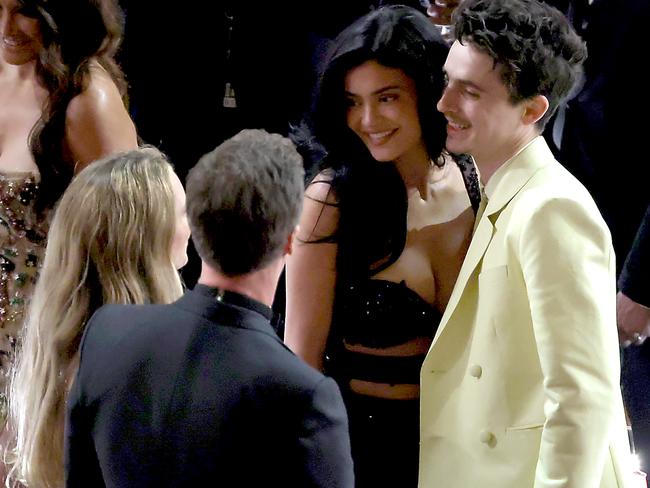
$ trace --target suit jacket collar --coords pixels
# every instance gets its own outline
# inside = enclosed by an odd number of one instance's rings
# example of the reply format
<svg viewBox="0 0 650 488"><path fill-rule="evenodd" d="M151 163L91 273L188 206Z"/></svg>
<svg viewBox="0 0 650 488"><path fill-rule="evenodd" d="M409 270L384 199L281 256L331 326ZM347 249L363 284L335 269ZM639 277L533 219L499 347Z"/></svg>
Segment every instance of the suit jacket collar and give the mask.
<svg viewBox="0 0 650 488"><path fill-rule="evenodd" d="M498 169L492 176L485 187L485 191L488 201L486 208L478 223L460 272L436 336L440 336L459 302L468 282L473 275L484 255L490 243L495 230L495 224L499 214L515 196L540 169L552 163L555 159L543 137L538 136L517 154Z"/></svg>
<svg viewBox="0 0 650 488"><path fill-rule="evenodd" d="M218 290L202 285L196 285L193 290L188 290L174 305L179 307L193 314L198 315L215 324L254 330L270 335L279 341L278 337L270 322L272 312L270 308L257 301L234 292L227 292L221 301L217 299Z"/></svg>
<svg viewBox="0 0 650 488"><path fill-rule="evenodd" d="M520 151L497 170L492 176L485 187L485 193L488 199L488 204L484 213L489 216L503 209L508 203L538 170L549 163L554 157L545 140L542 136L538 136L529 143Z"/></svg>
<svg viewBox="0 0 650 488"><path fill-rule="evenodd" d="M218 301L245 308L263 315L267 320L271 320L273 316L273 313L270 307L252 298L233 291L223 290L205 285L201 284L197 284L193 291L212 298Z"/></svg>

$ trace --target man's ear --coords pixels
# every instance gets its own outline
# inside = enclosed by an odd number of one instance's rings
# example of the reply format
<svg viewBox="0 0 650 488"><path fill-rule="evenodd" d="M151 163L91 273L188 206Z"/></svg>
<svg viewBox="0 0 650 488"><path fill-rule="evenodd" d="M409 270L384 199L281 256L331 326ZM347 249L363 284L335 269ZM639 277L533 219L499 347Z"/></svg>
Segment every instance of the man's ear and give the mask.
<svg viewBox="0 0 650 488"><path fill-rule="evenodd" d="M549 108L549 103L547 98L543 95L537 95L524 101L524 113L522 119L525 125L533 125L542 118Z"/></svg>
<svg viewBox="0 0 650 488"><path fill-rule="evenodd" d="M298 232L299 228L300 227L296 226L293 231L287 238L283 252L284 256L290 255L292 252L293 245L294 239Z"/></svg>

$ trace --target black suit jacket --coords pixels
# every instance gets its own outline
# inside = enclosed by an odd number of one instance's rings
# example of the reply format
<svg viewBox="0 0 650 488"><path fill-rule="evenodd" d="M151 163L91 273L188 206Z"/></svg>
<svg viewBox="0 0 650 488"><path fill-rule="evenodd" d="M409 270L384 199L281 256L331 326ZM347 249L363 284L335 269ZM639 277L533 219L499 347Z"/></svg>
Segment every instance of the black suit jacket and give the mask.
<svg viewBox="0 0 650 488"><path fill-rule="evenodd" d="M585 65L584 84L578 94L568 104L559 159L590 191L611 231L617 259L617 271L620 273L650 201L648 182L650 178L650 165L647 160L646 142L648 137L647 115L650 111L650 98L644 91L644 82L639 70L650 21L650 2L646 0L594 0L581 19L574 19L579 32L587 42L588 56ZM585 0L569 0L576 6Z"/></svg>
<svg viewBox="0 0 650 488"><path fill-rule="evenodd" d="M336 384L297 358L278 338L269 324L270 308L244 296L227 292L219 302L213 289L199 285L172 305L110 305L102 307L91 319L82 340L79 372L69 396L66 424L66 478L68 487L160 487L233 486L352 487L354 482L345 409Z"/></svg>
<svg viewBox="0 0 650 488"><path fill-rule="evenodd" d="M650 205L649 205L631 250L628 254L627 258L619 279L619 288L631 299L647 307L650 307Z"/></svg>

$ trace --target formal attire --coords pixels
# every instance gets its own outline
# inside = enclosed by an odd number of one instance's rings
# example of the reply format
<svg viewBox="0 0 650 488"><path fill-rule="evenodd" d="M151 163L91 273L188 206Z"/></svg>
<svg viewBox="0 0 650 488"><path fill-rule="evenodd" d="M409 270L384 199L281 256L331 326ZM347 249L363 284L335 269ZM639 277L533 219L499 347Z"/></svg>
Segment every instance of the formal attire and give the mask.
<svg viewBox="0 0 650 488"><path fill-rule="evenodd" d="M349 388L351 379L373 383L418 386L420 370L425 354L400 355L386 351L413 341L431 342L442 314L403 281L399 282L378 278L378 272L391 267L408 266L413 277L414 261L401 261L400 257L383 269L351 271L367 261L373 232L364 228L363 235L347 236L344 230L339 233L339 253L350 252L339 265L331 330L325 360L325 371L337 380L343 393L350 421L350 432L357 487L396 486L404 488L417 486L419 447L419 399L387 399L356 393ZM400 250L404 254L410 235L419 236L431 230L433 235L443 232L429 213L430 208L454 204L453 200L440 200L432 199L425 203L416 189L408 198L406 214L406 242ZM461 211L474 214L480 198L476 168L469 157L459 157L457 161L448 160L446 167L459 172L446 178L458 178L467 192ZM386 227L386 212L382 212L384 203L371 199L375 216L380 219L379 225ZM354 220L356 225L365 217L371 215L370 210ZM434 179L429 182L431 194L436 194Z"/></svg>
<svg viewBox="0 0 650 488"><path fill-rule="evenodd" d="M621 272L650 201L647 183L650 179L650 168L638 143L646 139L648 131L647 114L650 110L650 97L639 95L630 87L637 82L633 71L639 62L639 46L645 45L650 21L650 1L640 0L562 0L577 30L586 41L589 55L585 63L584 84L577 94L567 105L563 128L558 134L562 133L559 159L586 187L592 195L610 229L617 258L617 272ZM635 443L646 469L650 468L650 344L625 349L623 353L622 380L624 397L634 432Z"/></svg>
<svg viewBox="0 0 650 488"><path fill-rule="evenodd" d="M45 249L48 224L48 212L38 213L34 206L38 189L39 175L31 172L0 172L0 334L0 422L5 418L6 390L18 340L24 319L24 312L34 287Z"/></svg>
<svg viewBox="0 0 650 488"><path fill-rule="evenodd" d="M619 384L619 365L615 309L615 260L609 231L590 195L554 158L543 138L539 136L493 174L485 188L487 202L479 220L460 274L421 372L421 425L420 488L464 488L477 485L486 488L599 488L625 487L632 470L629 465L629 449Z"/></svg>
<svg viewBox="0 0 650 488"><path fill-rule="evenodd" d="M650 207L649 205L632 247L627 256L626 261L619 279L619 287L629 298L647 307L650 307Z"/></svg>
<svg viewBox="0 0 650 488"><path fill-rule="evenodd" d="M328 352L325 365L327 373L335 378L343 391L350 422L350 432L357 487L389 486L412 487L417 486L419 438L419 399L400 400L376 398L351 392L348 385L351 379L380 383L417 385L424 355L398 356L366 354L349 350L344 344L362 346L376 350L397 346L418 338L432 339L440 316L439 312L403 282L399 283L368 278L351 282L339 283L335 313L332 328L336 335Z"/></svg>
<svg viewBox="0 0 650 488"><path fill-rule="evenodd" d="M345 409L336 383L305 364L284 346L270 326L271 309L245 296L199 285L172 305L103 306L89 322L82 342L79 372L69 396L66 431L66 478L68 487L190 487L199 486L248 487L267 486L314 487L352 487L354 482Z"/></svg>

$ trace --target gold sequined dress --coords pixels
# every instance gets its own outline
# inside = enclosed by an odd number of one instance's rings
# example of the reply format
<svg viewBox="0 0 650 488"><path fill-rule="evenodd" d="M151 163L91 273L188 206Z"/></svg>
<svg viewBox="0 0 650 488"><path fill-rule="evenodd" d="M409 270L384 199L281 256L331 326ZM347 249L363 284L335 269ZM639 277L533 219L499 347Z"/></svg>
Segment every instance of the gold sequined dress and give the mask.
<svg viewBox="0 0 650 488"><path fill-rule="evenodd" d="M38 191L39 175L31 172L0 172L0 420L4 416L2 411L6 403L6 388L15 353L17 339L24 320L24 310L33 290L44 253L49 220L47 214L38 217L34 207L35 198Z"/></svg>

